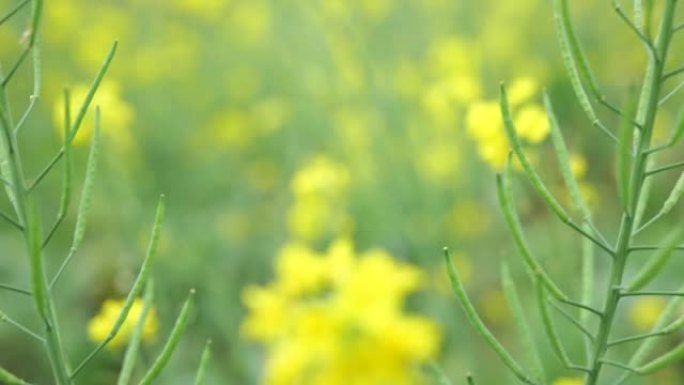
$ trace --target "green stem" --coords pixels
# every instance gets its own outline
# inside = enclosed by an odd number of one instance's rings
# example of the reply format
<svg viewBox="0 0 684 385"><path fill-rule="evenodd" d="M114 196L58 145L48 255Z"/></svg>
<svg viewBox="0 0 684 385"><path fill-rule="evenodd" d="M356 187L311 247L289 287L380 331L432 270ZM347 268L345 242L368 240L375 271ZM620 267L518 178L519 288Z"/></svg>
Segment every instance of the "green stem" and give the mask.
<svg viewBox="0 0 684 385"><path fill-rule="evenodd" d="M659 96L663 77L664 63L666 62L676 5L676 0L667 0L664 8L658 37L655 43L656 55L650 61L645 78L639 105L637 121L641 124L642 129L637 145L637 155L630 173L629 186L629 193L632 198L629 205L622 216L619 234L607 289L608 294L603 309L604 317L601 318L590 364L590 371L584 384L588 385L596 385L602 368L605 363L604 356L608 347L608 341L621 295L620 289L628 256L631 250L630 246L634 229L634 221L633 214L638 203L646 174L648 155L646 151L650 146L652 133L658 106Z"/></svg>
<svg viewBox="0 0 684 385"><path fill-rule="evenodd" d="M31 278L31 290L35 308L44 323L44 336L49 359L57 385L69 385L68 369L60 337L57 328L57 321L52 300L48 290L47 280L41 244L42 240L38 210L32 196L25 187L26 183L17 141L11 124L8 120L5 112L0 106L0 124L2 131L4 150L6 154L14 206L19 223L23 228L23 234L27 251L29 255L29 262Z"/></svg>

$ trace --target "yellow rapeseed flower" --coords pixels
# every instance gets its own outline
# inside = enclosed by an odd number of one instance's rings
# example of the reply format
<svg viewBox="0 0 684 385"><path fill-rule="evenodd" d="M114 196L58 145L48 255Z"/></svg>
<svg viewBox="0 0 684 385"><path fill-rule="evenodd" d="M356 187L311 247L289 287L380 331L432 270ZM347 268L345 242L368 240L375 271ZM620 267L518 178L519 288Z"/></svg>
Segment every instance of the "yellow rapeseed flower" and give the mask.
<svg viewBox="0 0 684 385"><path fill-rule="evenodd" d="M97 343L102 342L106 338L114 324L124 304L125 300L119 300L109 299L102 304L99 313L89 321L87 331L90 340ZM124 345L130 338L143 309L143 301L140 299L135 299L127 317L117 335L111 340L107 346L113 350ZM155 339L158 331L158 319L155 309L151 308L146 317L141 336L142 341L150 341Z"/></svg>
<svg viewBox="0 0 684 385"><path fill-rule="evenodd" d="M507 158L510 147L504 131L499 104L498 100L481 100L471 104L467 112L465 121L468 135L476 142L478 154L490 167L497 170L501 169ZM525 143L538 144L548 137L550 130L548 119L544 109L537 103L528 101L537 90L536 82L528 78L521 78L513 81L509 101L513 110L513 117L518 135Z"/></svg>
<svg viewBox="0 0 684 385"><path fill-rule="evenodd" d="M266 286L251 286L246 289L243 297L249 313L241 330L246 337L265 345L266 355L264 383L268 385L290 385L295 383L311 385L345 385L417 384L421 383L416 367L434 358L439 345L440 333L436 325L424 317L406 314L403 309L406 296L420 289L424 282L423 273L413 266L396 261L391 255L379 248L356 255L353 244L347 239L337 239L325 253L318 253L300 244L287 244L277 257L274 281Z"/></svg>
<svg viewBox="0 0 684 385"><path fill-rule="evenodd" d="M582 385L584 382L582 378L578 377L560 377L562 378L558 378L551 384L554 385Z"/></svg>
<svg viewBox="0 0 684 385"><path fill-rule="evenodd" d="M350 219L345 209L348 189L350 182L350 175L346 166L335 162L326 156L318 155L305 164L292 178L291 184L294 200L288 211L288 227L291 233L296 239L309 242L319 240L325 236L337 236L349 228Z"/></svg>
<svg viewBox="0 0 684 385"><path fill-rule="evenodd" d="M318 155L305 164L295 175L291 183L291 187L295 197L314 196L319 196L331 199L336 199L345 195L350 183L350 177L348 169L343 165L336 162L324 155Z"/></svg>
<svg viewBox="0 0 684 385"><path fill-rule="evenodd" d="M631 304L629 311L629 319L634 327L641 331L648 331L653 327L665 308L666 302L663 298L655 297L640 297Z"/></svg>

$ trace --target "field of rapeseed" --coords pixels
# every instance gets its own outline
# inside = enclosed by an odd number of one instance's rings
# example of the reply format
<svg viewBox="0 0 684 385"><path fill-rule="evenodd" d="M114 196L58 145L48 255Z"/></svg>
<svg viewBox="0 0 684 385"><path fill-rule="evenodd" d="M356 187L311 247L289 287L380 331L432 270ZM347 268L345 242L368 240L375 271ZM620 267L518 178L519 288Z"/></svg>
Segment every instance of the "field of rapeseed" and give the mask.
<svg viewBox="0 0 684 385"><path fill-rule="evenodd" d="M682 227L684 180L681 175L684 90L684 7L675 0L626 1L617 13L611 1L527 0L100 0L0 0L0 122L10 128L0 142L0 367L0 384L126 384L122 377L166 384L360 385L513 384L521 380L473 328L471 315L460 306L453 274L443 256L443 246L483 323L534 377L528 384L569 385L611 384L636 367L643 372L616 383L674 385L684 383L684 364L677 362L653 374L645 362L629 362L637 342L628 341L598 360L591 348L608 322L615 338L649 334L657 325L667 326L662 314L679 321L684 307L663 295L625 295L619 306L595 319L573 306L548 307L558 340L548 341L543 329L549 327L536 302L554 291L523 258L514 223L521 223L536 258L565 294L602 309L625 228L635 214L647 224L631 257L645 263L650 252L656 253L645 273L638 264L622 267L640 289L658 272L654 291L672 292L682 285L684 237L670 230ZM526 182L532 164L557 204L592 211L580 228L596 243L590 245L555 216L535 184ZM563 50L561 2L568 12L593 72L573 77L567 54L579 59L578 51ZM647 168L665 166L644 183L653 201L638 201L642 187L636 148L645 135L656 145L671 142ZM650 62L661 72L659 111L652 119L635 103ZM651 358L675 349L672 357L684 355L682 335L673 325L652 348ZM605 365L597 383L592 368L566 368L556 341L574 361ZM668 61L658 28L673 9ZM566 164L559 152L554 120L559 120L567 147ZM503 118L499 82L506 84L508 120ZM590 94L591 83L600 85L607 102ZM504 211L512 190L517 216ZM576 97L584 83L591 107ZM13 145L21 151L21 167L16 168ZM634 190L623 179L632 166ZM565 188L568 178L576 181L576 190ZM14 188L25 175L24 190Z"/></svg>

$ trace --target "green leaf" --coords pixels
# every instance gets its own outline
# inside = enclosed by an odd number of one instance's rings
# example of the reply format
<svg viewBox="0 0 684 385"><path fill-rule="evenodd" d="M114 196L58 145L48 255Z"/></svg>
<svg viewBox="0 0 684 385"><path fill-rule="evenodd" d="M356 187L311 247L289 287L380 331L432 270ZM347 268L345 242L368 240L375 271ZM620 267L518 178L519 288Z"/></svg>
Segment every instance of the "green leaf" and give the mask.
<svg viewBox="0 0 684 385"><path fill-rule="evenodd" d="M115 41L107 54L90 87L83 101L73 122L73 124L70 130L70 134L69 138L73 141L77 133L92 101L96 92L100 85L114 57L118 45L118 41Z"/></svg>
<svg viewBox="0 0 684 385"><path fill-rule="evenodd" d="M69 252L52 281L50 287L54 286L82 243L87 223L87 216L91 205L94 182L97 172L97 166L100 150L99 152L101 134L100 121L100 111L97 107L95 115L95 122L93 135L91 141L90 151L86 166L85 177L78 209L75 228L71 246ZM71 150L67 151L65 146L65 154Z"/></svg>
<svg viewBox="0 0 684 385"><path fill-rule="evenodd" d="M501 83L500 90L500 106L504 124L505 131L509 141L515 154L519 160L525 172L533 187L540 195L550 208L562 221L567 222L571 221L569 217L561 205L544 184L536 170L524 153L521 141L517 134L517 130L513 121L507 96L505 86Z"/></svg>
<svg viewBox="0 0 684 385"><path fill-rule="evenodd" d="M648 363L637 368L636 372L640 374L649 374L655 372L676 362L684 358L684 342L673 349L661 355Z"/></svg>
<svg viewBox="0 0 684 385"><path fill-rule="evenodd" d="M512 196L512 189L510 185L510 162L508 162L505 171L505 175L497 175L497 190L500 206L504 214L505 220L510 232L514 239L518 252L523 258L526 265L535 278L540 279L554 297L560 300L567 300L568 298L557 285L556 285L533 255L528 245L523 232L517 212L514 207Z"/></svg>
<svg viewBox="0 0 684 385"><path fill-rule="evenodd" d="M532 334L530 330L528 322L525 316L525 312L519 298L515 284L511 276L508 266L502 262L501 271L501 279L503 291L514 319L517 332L522 342L527 359L527 361L531 368L531 375L544 383L546 377L540 355Z"/></svg>
<svg viewBox="0 0 684 385"><path fill-rule="evenodd" d="M151 271L151 267L156 255L159 238L165 210L165 198L163 194L159 200L147 252L137 277L123 305L121 310L107 336L77 367L71 375L71 378L75 377L91 359L111 341L118 333L125 321L134 302L140 295L147 281Z"/></svg>
<svg viewBox="0 0 684 385"><path fill-rule="evenodd" d="M635 236L637 234L671 212L684 194L684 172L682 172L670 193L668 197L665 201L660 211L652 218L646 223L638 228L634 233Z"/></svg>
<svg viewBox="0 0 684 385"><path fill-rule="evenodd" d="M611 132L600 122L592 104L589 99L582 80L582 75L596 93L598 93L598 87L578 40L574 33L568 12L567 0L553 0L553 12L556 31L562 58L574 92L583 110L593 125L599 127L608 137L617 142L615 135Z"/></svg>
<svg viewBox="0 0 684 385"><path fill-rule="evenodd" d="M17 377L5 369L1 367L0 368L0 382L2 382L6 384L7 385L29 385L27 382Z"/></svg>
<svg viewBox="0 0 684 385"><path fill-rule="evenodd" d="M512 371L515 376L523 382L532 385L537 384L524 370L489 330L479 316L468 296L462 284L454 264L450 257L447 249L445 248L444 256L452 288L464 311L468 320L478 333L494 351L504 364Z"/></svg>
<svg viewBox="0 0 684 385"><path fill-rule="evenodd" d="M44 261L42 253L42 244L40 222L35 202L32 196L26 196L26 220L27 248L29 252L29 261L31 268L31 291L36 307L40 314L41 318L47 322L49 300L46 286Z"/></svg>
<svg viewBox="0 0 684 385"><path fill-rule="evenodd" d="M153 305L154 289L153 279L151 279L147 282L143 302L143 307L132 333L124 357L117 384L120 385L126 385L130 383L130 379L137 360L142 334L148 314Z"/></svg>
<svg viewBox="0 0 684 385"><path fill-rule="evenodd" d="M43 242L43 248L47 245L56 231L59 227L65 218L69 208L71 199L72 167L71 154L72 150L71 141L69 138L69 130L71 125L70 96L69 90L64 89L64 104L63 149L64 163L62 183L62 188L59 207L56 221Z"/></svg>
<svg viewBox="0 0 684 385"><path fill-rule="evenodd" d="M206 368L211 357L211 349L212 341L208 340L205 345L204 349L202 353L199 366L196 375L194 385L203 385L205 382L205 378ZM445 385L451 385L450 383Z"/></svg>
<svg viewBox="0 0 684 385"><path fill-rule="evenodd" d="M186 328L190 314L195 291L193 288L190 293L183 306L172 330L170 335L161 352L145 375L139 383L139 385L149 385L161 372L167 364Z"/></svg>
<svg viewBox="0 0 684 385"><path fill-rule="evenodd" d="M572 363L560 338L551 315L549 311L545 296L544 287L540 282L535 283L537 304L541 315L543 328L548 340L551 344L552 350L558 359L567 367L572 366Z"/></svg>
<svg viewBox="0 0 684 385"><path fill-rule="evenodd" d="M544 93L543 98L549 121L550 127L550 133L552 141L564 181L570 193L571 198L575 207L585 219L589 220L591 217L591 213L581 193L578 182L572 170L571 162L567 147L564 139L555 113L550 99L547 93Z"/></svg>

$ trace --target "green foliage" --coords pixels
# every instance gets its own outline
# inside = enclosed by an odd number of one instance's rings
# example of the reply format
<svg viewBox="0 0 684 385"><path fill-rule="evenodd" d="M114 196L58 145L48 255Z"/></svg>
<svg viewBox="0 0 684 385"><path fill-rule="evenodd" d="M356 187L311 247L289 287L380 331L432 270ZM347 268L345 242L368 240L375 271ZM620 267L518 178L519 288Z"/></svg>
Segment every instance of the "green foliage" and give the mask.
<svg viewBox="0 0 684 385"><path fill-rule="evenodd" d="M25 165L21 157L18 136L19 130L31 111L40 91L40 77L39 34L43 3L39 0L33 0L28 39L25 47L15 64L2 79L0 106L0 126L2 133L0 144L0 162L2 166L2 180L15 212L17 221L6 214L2 216L19 230L24 240L27 253L31 285L30 292L4 284L2 288L25 294L33 299L34 308L42 324L42 335L37 335L21 324L0 313L2 321L9 323L43 342L52 368L54 382L58 385L70 385L75 383L75 378L106 345L116 336L123 325L134 302L141 294L151 275L151 265L157 251L164 212L164 195L160 199L148 249L138 276L129 292L125 302L108 335L75 369L71 371L66 349L61 340L53 288L83 242L89 210L91 204L100 148L100 107L96 106L94 128L76 220L71 247L51 280L46 266L44 249L67 216L71 192L71 173L72 143L78 132L96 93L114 57L117 45L116 41L101 66L73 122L71 120L69 90L65 91L64 123L64 145L32 183L28 184L24 172ZM41 226L42 219L36 189L62 159L64 163L63 184L57 217L53 226L44 238ZM31 52L33 58L34 76L34 92L21 120L14 124L11 118L11 111L7 91L10 81ZM188 321L190 310L190 299L185 304L159 359L155 361L141 383L149 384L162 370L179 341ZM150 283L145 298L143 314L136 328L137 334L134 338L122 372L123 384L128 382L135 359L142 326L146 315L152 305L152 287ZM28 384L4 369L0 369L0 379L11 385ZM29 1L23 1L1 19L2 23L15 16Z"/></svg>
<svg viewBox="0 0 684 385"><path fill-rule="evenodd" d="M584 385L610 383L605 374L604 366L613 366L625 372L617 383L622 383L634 374L643 375L653 373L684 358L684 344L649 360L645 358L654 346L650 338L670 334L681 327L679 319L666 326L674 305L684 293L663 291L639 291L657 277L675 250L682 249L682 231L679 227L659 245L642 249L654 250L653 255L626 284L626 267L631 255L638 250L636 235L671 211L682 195L681 177L657 214L641 227L634 213L641 215L650 198L645 186L647 178L660 171L679 167L679 163L654 169L651 154L670 147L681 138L681 122L676 123L669 141L664 146L656 147L651 144L657 112L662 104L660 94L664 83L674 72L665 72L665 63L671 48L670 41L677 28L673 28L677 1L667 0L661 10L659 31L654 39L650 38L650 23L653 11L651 2L644 10L640 1L635 2L636 22L632 21L617 2L612 3L617 15L642 42L648 55L648 61L638 105L633 104L629 95L624 111L613 107L601 93L570 19L568 1L553 0L554 17L563 60L575 94L591 123L617 143L616 154L617 191L621 202L621 217L614 246L609 246L592 221L593 215L584 201L572 170L567 148L549 97L544 96L555 152L573 204L582 217L582 226L577 226L543 181L525 152L512 116L505 87L501 86L501 113L509 143L527 178L546 205L559 219L583 236L585 254L592 254L586 245L597 245L611 257L610 269L603 280L608 283L603 292L603 304L598 311L589 305L601 298L592 292L595 271L593 257L583 257L581 263L592 265L583 269L583 303L572 303L533 255L523 233L522 224L515 207L510 180L512 176L510 161L506 165L503 175L497 175L497 187L501 208L520 255L537 291L537 302L544 331L554 353L566 368L585 372ZM651 333L609 341L617 326L616 315L621 299L634 296L674 296L673 300ZM585 313L590 312L599 317L597 323L590 325L585 314L581 322L575 321L571 315L558 308L586 337L587 356L583 365L575 365L547 305L555 301L573 304ZM521 382L532 383L524 370L489 331L479 317L464 290L453 265L447 261L455 293L475 328ZM538 357L529 332L531 323L522 310L508 267L502 269L502 283L528 358ZM596 101L620 117L619 139L600 121L586 90L587 85ZM629 363L623 364L610 358L609 349L624 342L646 340L633 355ZM536 373L540 373L539 359L528 360ZM547 290L552 298L546 298Z"/></svg>

